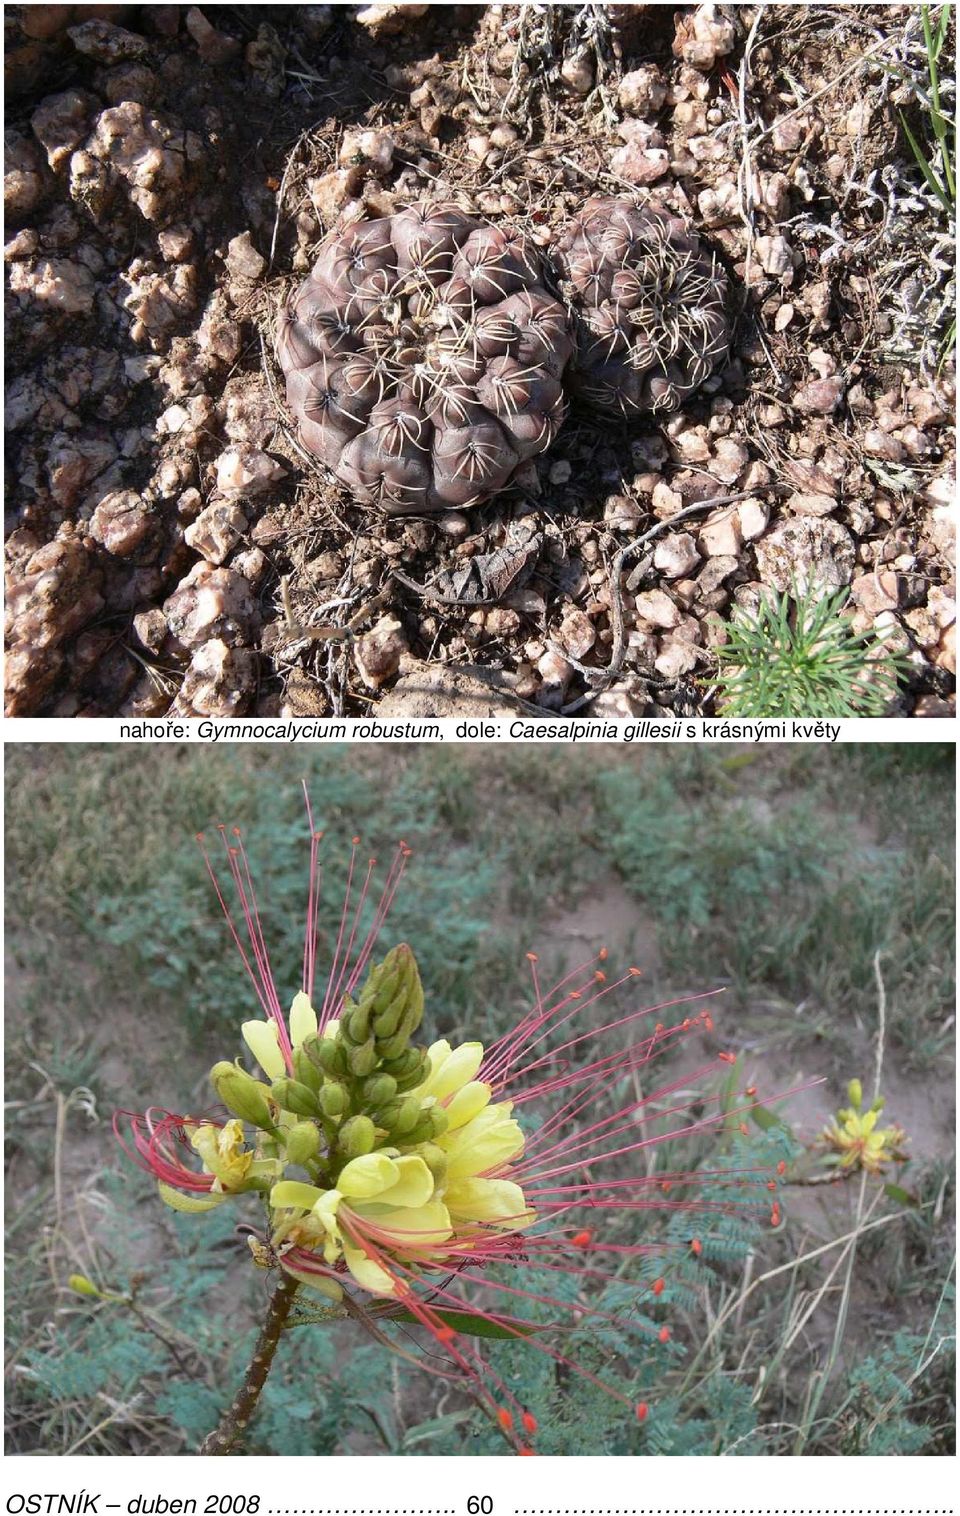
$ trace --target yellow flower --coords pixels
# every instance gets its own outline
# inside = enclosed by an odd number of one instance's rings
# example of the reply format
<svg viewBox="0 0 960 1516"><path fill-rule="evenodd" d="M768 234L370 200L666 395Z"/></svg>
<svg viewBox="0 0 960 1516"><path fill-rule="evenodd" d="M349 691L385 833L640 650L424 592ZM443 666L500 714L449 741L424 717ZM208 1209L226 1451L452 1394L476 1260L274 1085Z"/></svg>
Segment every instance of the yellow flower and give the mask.
<svg viewBox="0 0 960 1516"><path fill-rule="evenodd" d="M866 1112L850 1109L840 1111L823 1132L823 1140L837 1155L834 1160L842 1169L851 1170L859 1168L873 1174L881 1174L887 1164L902 1156L900 1150L905 1139L905 1132L899 1127L878 1128L879 1108L872 1108Z"/></svg>
<svg viewBox="0 0 960 1516"><path fill-rule="evenodd" d="M509 1164L523 1152L524 1135L512 1115L512 1102L490 1105L490 1087L474 1078L484 1057L481 1043L454 1048L444 1041L430 1048L428 1076L412 1091L425 1113L439 1107L448 1119L445 1129L430 1143L416 1144L410 1152L387 1146L352 1159L342 1167L332 1188L284 1179L272 1187L269 1203L274 1214L274 1247L287 1243L319 1253L331 1268L343 1262L362 1289L377 1296L393 1296L404 1292L393 1263L412 1268L468 1258L471 1246L480 1246L490 1229L511 1232L531 1225L537 1217L527 1205L520 1185L510 1178ZM288 1266L309 1284L318 1278L298 1269L295 1256Z"/></svg>

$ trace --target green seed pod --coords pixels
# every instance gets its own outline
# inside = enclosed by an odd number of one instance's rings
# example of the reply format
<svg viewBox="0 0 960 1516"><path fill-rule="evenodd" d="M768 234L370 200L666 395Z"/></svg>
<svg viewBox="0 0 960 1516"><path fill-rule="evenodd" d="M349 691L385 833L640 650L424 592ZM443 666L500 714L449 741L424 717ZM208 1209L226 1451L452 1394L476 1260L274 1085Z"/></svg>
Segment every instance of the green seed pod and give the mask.
<svg viewBox="0 0 960 1516"><path fill-rule="evenodd" d="M422 1157L438 1185L446 1176L448 1160L445 1152L437 1145L429 1141L422 1144L418 1149L418 1155Z"/></svg>
<svg viewBox="0 0 960 1516"><path fill-rule="evenodd" d="M291 1078L281 1078L273 1081L270 1092L272 1097L282 1109L298 1115L307 1116L318 1115L320 1110L318 1099L308 1087Z"/></svg>
<svg viewBox="0 0 960 1516"><path fill-rule="evenodd" d="M375 985L371 975L371 987L373 991L371 1002L371 1011L374 1016L384 1014L403 993L401 973L398 965L390 962L394 949L374 972L378 975Z"/></svg>
<svg viewBox="0 0 960 1516"><path fill-rule="evenodd" d="M321 1074L302 1046L293 1050L293 1064L295 1078L314 1093L318 1095L321 1085Z"/></svg>
<svg viewBox="0 0 960 1516"><path fill-rule="evenodd" d="M276 1130L272 1112L268 1102L270 1092L266 1085L255 1079L238 1065L227 1061L219 1061L211 1070L210 1079L216 1094L226 1108L234 1115L272 1134Z"/></svg>
<svg viewBox="0 0 960 1516"><path fill-rule="evenodd" d="M320 1145L320 1134L316 1125L310 1121L300 1121L287 1133L286 1156L290 1163L303 1166L318 1154Z"/></svg>
<svg viewBox="0 0 960 1516"><path fill-rule="evenodd" d="M855 1078L848 1083L847 1092L849 1103L855 1111L860 1111L862 1104L862 1088L861 1081Z"/></svg>
<svg viewBox="0 0 960 1516"><path fill-rule="evenodd" d="M377 1066L378 1058L375 1041L371 1035L365 1043L350 1050L347 1059L350 1072L357 1077L362 1077L372 1073Z"/></svg>
<svg viewBox="0 0 960 1516"><path fill-rule="evenodd" d="M379 1110L393 1100L396 1094L397 1088L396 1080L387 1074L377 1073L364 1080L361 1093L361 1102L364 1107L370 1110Z"/></svg>
<svg viewBox="0 0 960 1516"><path fill-rule="evenodd" d="M310 1060L321 1073L334 1078L342 1076L346 1071L346 1056L342 1045L337 1039L317 1036L305 1039L302 1047Z"/></svg>
<svg viewBox="0 0 960 1516"><path fill-rule="evenodd" d="M327 1117L333 1119L341 1116L349 1112L351 1103L349 1092L344 1085L336 1082L326 1082L320 1092L319 1101L322 1112Z"/></svg>
<svg viewBox="0 0 960 1516"><path fill-rule="evenodd" d="M344 1123L339 1132L337 1140L338 1149L349 1159L362 1156L372 1151L376 1142L376 1133L373 1122L366 1115L355 1115Z"/></svg>

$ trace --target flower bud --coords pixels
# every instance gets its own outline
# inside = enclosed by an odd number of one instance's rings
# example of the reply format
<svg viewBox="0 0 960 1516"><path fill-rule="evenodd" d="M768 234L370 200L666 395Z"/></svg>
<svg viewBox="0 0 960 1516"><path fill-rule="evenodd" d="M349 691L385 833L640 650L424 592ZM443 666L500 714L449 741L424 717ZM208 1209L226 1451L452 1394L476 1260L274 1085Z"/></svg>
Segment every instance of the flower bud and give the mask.
<svg viewBox="0 0 960 1516"><path fill-rule="evenodd" d="M394 1134L401 1137L408 1137L419 1121L421 1114L421 1103L416 1097L407 1096L399 1102L399 1110L397 1116L391 1124L391 1129Z"/></svg>
<svg viewBox="0 0 960 1516"><path fill-rule="evenodd" d="M376 1073L365 1080L362 1087L362 1102L365 1107L371 1110L379 1110L393 1100L396 1094L397 1087L395 1079L386 1074Z"/></svg>
<svg viewBox="0 0 960 1516"><path fill-rule="evenodd" d="M236 1064L220 1060L211 1070L210 1079L217 1096L230 1112L241 1119L272 1133L276 1130L268 1099L270 1092L266 1086L254 1078Z"/></svg>
<svg viewBox="0 0 960 1516"><path fill-rule="evenodd" d="M371 1035L362 1045L352 1048L347 1055L348 1066L351 1073L358 1077L362 1077L373 1072L377 1065L378 1057L374 1039Z"/></svg>
<svg viewBox="0 0 960 1516"><path fill-rule="evenodd" d="M364 1115L357 1115L348 1119L340 1129L337 1140L338 1149L349 1159L369 1154L375 1146L376 1136L374 1125L370 1118Z"/></svg>
<svg viewBox="0 0 960 1516"><path fill-rule="evenodd" d="M382 1040L392 1037L399 1028L406 1004L406 997L402 994L397 994L385 1010L374 1016L373 1021L373 1030L378 1040Z"/></svg>
<svg viewBox="0 0 960 1516"><path fill-rule="evenodd" d="M319 1114L319 1103L317 1098L307 1086L289 1078L275 1079L271 1086L271 1096L282 1109L298 1115L307 1116Z"/></svg>
<svg viewBox="0 0 960 1516"><path fill-rule="evenodd" d="M862 1104L862 1086L860 1080L855 1078L848 1083L847 1090L848 1099L852 1108L856 1111L860 1111Z"/></svg>
<svg viewBox="0 0 960 1516"><path fill-rule="evenodd" d="M350 1109L350 1095L345 1086L336 1082L326 1082L320 1092L319 1103L324 1115L329 1118L334 1119L341 1116Z"/></svg>
<svg viewBox="0 0 960 1516"><path fill-rule="evenodd" d="M295 1078L315 1094L319 1094L321 1083L321 1076L319 1070L301 1046L293 1050L292 1058Z"/></svg>
<svg viewBox="0 0 960 1516"><path fill-rule="evenodd" d="M70 1289L79 1294L96 1298L104 1298L96 1285L85 1276L78 1274L71 1274L67 1282Z"/></svg>
<svg viewBox="0 0 960 1516"><path fill-rule="evenodd" d="M422 1083L426 1076L426 1054L423 1059L412 1072L398 1079L398 1089L399 1093L405 1093L415 1088Z"/></svg>
<svg viewBox="0 0 960 1516"><path fill-rule="evenodd" d="M411 1131L404 1139L405 1144L416 1145L431 1141L436 1134L433 1122L430 1113L426 1112L421 1114L417 1122Z"/></svg>
<svg viewBox="0 0 960 1516"><path fill-rule="evenodd" d="M320 1133L314 1122L305 1120L297 1123L287 1132L286 1155L288 1162L298 1165L304 1165L317 1155L320 1145Z"/></svg>
<svg viewBox="0 0 960 1516"><path fill-rule="evenodd" d="M313 1064L320 1072L330 1077L340 1077L347 1072L346 1056L342 1044L336 1038L316 1036L305 1040L302 1047Z"/></svg>
<svg viewBox="0 0 960 1516"><path fill-rule="evenodd" d="M379 1040L377 1044L378 1051L381 1056L388 1059L395 1057L406 1049L409 1039L409 1035L402 1027L393 1036L386 1039Z"/></svg>
<svg viewBox="0 0 960 1516"><path fill-rule="evenodd" d="M341 1019L341 1034L345 1034L350 1043L357 1045L363 1044L368 1040L370 1033L370 1016L369 1009L361 1005L355 1007Z"/></svg>
<svg viewBox="0 0 960 1516"><path fill-rule="evenodd" d="M434 1143L426 1141L418 1149L418 1155L422 1157L434 1178L436 1184L440 1184L445 1179L448 1161L447 1155L439 1146Z"/></svg>
<svg viewBox="0 0 960 1516"><path fill-rule="evenodd" d="M400 1079L420 1069L421 1059L420 1050L413 1048L407 1048L395 1058L383 1060L383 1071L396 1078Z"/></svg>
<svg viewBox="0 0 960 1516"><path fill-rule="evenodd" d="M426 1114L428 1115L432 1125L434 1137L439 1137L449 1128L449 1118L446 1112L442 1107L435 1105Z"/></svg>

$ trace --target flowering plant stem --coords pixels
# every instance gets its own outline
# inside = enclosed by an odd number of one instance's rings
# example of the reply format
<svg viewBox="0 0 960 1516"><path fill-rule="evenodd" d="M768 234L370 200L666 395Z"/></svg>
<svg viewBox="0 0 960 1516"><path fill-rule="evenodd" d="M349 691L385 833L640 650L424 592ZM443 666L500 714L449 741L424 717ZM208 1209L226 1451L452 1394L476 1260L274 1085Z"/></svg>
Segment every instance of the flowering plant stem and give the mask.
<svg viewBox="0 0 960 1516"><path fill-rule="evenodd" d="M200 1455L228 1455L243 1435L257 1404L268 1375L293 1302L299 1288L299 1281L284 1275L275 1289L250 1362L247 1368L242 1385L214 1431L205 1438L199 1449Z"/></svg>

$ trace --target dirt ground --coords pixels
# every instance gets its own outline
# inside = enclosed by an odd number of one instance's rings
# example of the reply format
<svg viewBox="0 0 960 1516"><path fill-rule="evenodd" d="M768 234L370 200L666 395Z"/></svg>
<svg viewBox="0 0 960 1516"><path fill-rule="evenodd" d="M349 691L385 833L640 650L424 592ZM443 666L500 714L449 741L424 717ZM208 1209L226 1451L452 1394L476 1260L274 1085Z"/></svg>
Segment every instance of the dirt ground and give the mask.
<svg viewBox="0 0 960 1516"><path fill-rule="evenodd" d="M918 6L216 6L7 7L7 249L8 624L7 709L11 715L318 714L410 713L414 687L443 715L465 698L454 678L477 668L502 702L593 716L711 713L716 656L732 612L796 577L850 590L857 628L887 629L910 663L900 714L953 715L952 371L941 350L953 296L951 234L905 143L903 120L922 133L919 99L926 75ZM569 220L595 192L658 200L695 223L731 278L731 357L675 414L604 428L574 408L553 443L506 493L475 509L391 520L359 504L297 442L272 349L278 312L331 229L425 199L455 202L487 222L517 224L549 260ZM733 503L669 523L681 510L730 495ZM664 529L644 547L622 552L653 526Z"/></svg>

